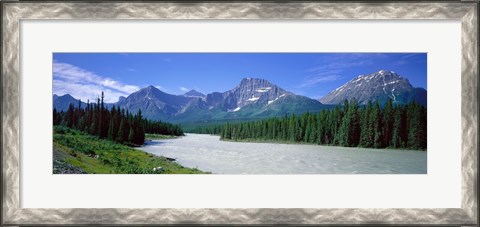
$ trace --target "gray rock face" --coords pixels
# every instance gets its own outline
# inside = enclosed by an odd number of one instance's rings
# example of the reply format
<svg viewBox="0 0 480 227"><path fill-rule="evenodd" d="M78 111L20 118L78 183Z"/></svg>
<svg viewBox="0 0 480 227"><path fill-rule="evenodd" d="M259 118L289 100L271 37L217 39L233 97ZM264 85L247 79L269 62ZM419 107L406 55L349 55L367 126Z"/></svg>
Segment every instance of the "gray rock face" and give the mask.
<svg viewBox="0 0 480 227"><path fill-rule="evenodd" d="M207 95L205 99L207 105L210 106L214 106L222 102L223 101L223 97L222 93L218 92L214 92Z"/></svg>
<svg viewBox="0 0 480 227"><path fill-rule="evenodd" d="M373 102L377 101L382 105L386 103L391 98L395 104L404 104L415 101L426 107L426 90L422 88L414 88L406 78L404 78L392 71L382 70L378 72L366 75L360 75L338 88L332 91L319 100L324 104L340 104L344 102L344 100L351 100L355 99L362 105L368 104L369 101Z"/></svg>
<svg viewBox="0 0 480 227"><path fill-rule="evenodd" d="M255 103L266 105L277 100L281 97L288 96L293 94L275 85L264 79L250 78L243 78L239 85L228 91L227 91L222 94L224 101L224 107L229 111L233 111L238 110L243 107L250 104Z"/></svg>
<svg viewBox="0 0 480 227"><path fill-rule="evenodd" d="M117 104L120 108L123 108L135 113L140 109L144 115L150 118L155 119L167 119L174 115L186 106L190 100L190 98L182 96L167 94L152 86L150 86L133 93L124 99L119 100Z"/></svg>
<svg viewBox="0 0 480 227"><path fill-rule="evenodd" d="M180 114L190 111L200 110L198 109L204 110L208 108L208 107L205 101L200 97L190 97L190 98L189 102L176 114Z"/></svg>

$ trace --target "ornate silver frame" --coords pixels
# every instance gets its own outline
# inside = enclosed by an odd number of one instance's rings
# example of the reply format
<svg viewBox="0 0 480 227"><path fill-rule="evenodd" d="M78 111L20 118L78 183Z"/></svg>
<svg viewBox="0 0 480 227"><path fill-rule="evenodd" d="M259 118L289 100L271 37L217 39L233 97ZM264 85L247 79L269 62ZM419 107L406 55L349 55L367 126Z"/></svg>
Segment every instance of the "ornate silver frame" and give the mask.
<svg viewBox="0 0 480 227"><path fill-rule="evenodd" d="M2 179L3 185L2 212L3 216L2 224L9 225L117 224L302 224L350 224L465 225L478 225L477 183L478 159L478 17L478 2L456 2L434 3L416 2L402 3L186 3L34 3L6 2L2 3L2 24L3 28L2 39L3 53L2 70ZM21 19L170 19L405 19L461 19L462 53L462 95L461 113L462 131L462 209L447 208L443 209L23 209L19 207L19 153L19 132L20 116L19 99L20 95L19 28Z"/></svg>

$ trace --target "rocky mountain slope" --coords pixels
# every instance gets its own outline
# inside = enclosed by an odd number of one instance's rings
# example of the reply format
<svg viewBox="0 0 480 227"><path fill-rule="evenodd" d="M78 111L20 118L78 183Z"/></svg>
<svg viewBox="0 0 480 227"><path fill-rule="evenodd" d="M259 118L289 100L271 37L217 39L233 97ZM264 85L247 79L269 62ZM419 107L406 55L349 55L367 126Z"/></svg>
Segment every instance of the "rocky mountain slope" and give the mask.
<svg viewBox="0 0 480 227"><path fill-rule="evenodd" d="M223 92L214 92L206 95L194 90L190 91L183 95L171 95L163 92L152 86L140 90L121 100L117 104L118 106L132 111L137 109L141 109L144 115L149 118L157 120L166 120L174 122L213 121L232 119L246 119L267 117L281 115L291 113L298 113L308 111L316 111L325 107L319 101L296 95L281 88L264 79L248 78L243 78L239 84L230 90Z"/></svg>
<svg viewBox="0 0 480 227"><path fill-rule="evenodd" d="M123 108L127 110L135 112L142 109L142 114L148 118L159 120L165 120L176 114L184 108L189 102L191 98L180 95L173 95L163 92L152 85L147 87L133 93L125 98L120 99L116 104L116 106Z"/></svg>
<svg viewBox="0 0 480 227"><path fill-rule="evenodd" d="M356 99L361 105L368 104L369 101L374 102L377 100L381 105L385 104L389 98L393 100L394 104L404 104L415 101L426 107L427 101L427 93L425 89L413 87L408 80L392 71L381 70L381 71L375 73L364 75L360 75L324 96L319 100L324 104L339 104L343 103L345 99L350 100Z"/></svg>

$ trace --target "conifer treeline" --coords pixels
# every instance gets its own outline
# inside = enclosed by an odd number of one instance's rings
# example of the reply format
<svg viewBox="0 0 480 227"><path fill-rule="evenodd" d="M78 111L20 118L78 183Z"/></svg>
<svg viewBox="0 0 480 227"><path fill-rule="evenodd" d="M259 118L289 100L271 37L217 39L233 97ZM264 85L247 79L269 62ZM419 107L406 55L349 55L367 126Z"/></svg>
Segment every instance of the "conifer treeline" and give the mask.
<svg viewBox="0 0 480 227"><path fill-rule="evenodd" d="M76 108L72 102L66 112L58 112L54 107L53 114L53 125L61 125L80 130L89 134L99 136L100 138L107 139L120 143L124 143L132 145L143 145L145 138L145 133L149 133L180 136L184 133L179 126L164 122L144 119L140 110L134 115L123 109L113 106L110 110L104 106L104 94L102 91L101 100L99 97L96 104L88 101L85 108L82 107L82 103L80 99Z"/></svg>
<svg viewBox="0 0 480 227"><path fill-rule="evenodd" d="M215 134L219 134L222 139L233 140L266 140L313 143L324 145L334 145L352 147L383 148L389 147L393 148L426 149L427 145L427 109L415 102L405 105L394 105L390 99L382 109L377 102L370 103L366 106L359 106L356 101L345 101L343 106L338 106L332 109L326 109L316 114L308 113L296 116L292 115L281 118L272 118L260 121L239 123L230 123L220 126L216 126L203 130Z"/></svg>

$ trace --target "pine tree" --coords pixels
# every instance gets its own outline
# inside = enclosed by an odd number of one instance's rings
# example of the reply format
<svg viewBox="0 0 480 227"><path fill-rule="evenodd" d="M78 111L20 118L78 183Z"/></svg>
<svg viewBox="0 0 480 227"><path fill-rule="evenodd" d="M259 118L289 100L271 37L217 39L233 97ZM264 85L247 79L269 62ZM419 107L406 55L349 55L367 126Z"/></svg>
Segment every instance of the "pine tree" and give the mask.
<svg viewBox="0 0 480 227"><path fill-rule="evenodd" d="M384 123L383 130L383 142L384 146L389 146L393 145L392 140L393 132L394 116L393 107L393 103L392 99L389 98L386 104L385 105L383 115L383 125Z"/></svg>
<svg viewBox="0 0 480 227"><path fill-rule="evenodd" d="M289 140L293 142L296 138L296 127L295 129L296 123L295 114L292 114L289 119L289 121L287 129Z"/></svg>
<svg viewBox="0 0 480 227"><path fill-rule="evenodd" d="M424 149L428 148L427 147L427 109L422 106L420 109L420 120L418 137L419 143L419 148Z"/></svg>
<svg viewBox="0 0 480 227"><path fill-rule="evenodd" d="M307 140L311 143L315 143L318 141L316 141L318 129L317 128L317 116L314 114L310 114L309 117L309 124L311 128L310 138Z"/></svg>
<svg viewBox="0 0 480 227"><path fill-rule="evenodd" d="M135 123L136 121L135 128L136 128L135 133L135 143L140 145L144 143L145 136L144 127L142 123L142 114L140 108L137 113Z"/></svg>
<svg viewBox="0 0 480 227"><path fill-rule="evenodd" d="M420 125L420 107L417 103L413 102L408 107L408 113L407 111L408 119L408 143L407 143L409 148L417 149L421 147L420 145L420 141L419 136L421 134Z"/></svg>
<svg viewBox="0 0 480 227"><path fill-rule="evenodd" d="M100 106L100 98L97 98L97 103L95 107L94 114L94 131L95 129L94 135L100 136L100 125L101 121Z"/></svg>
<svg viewBox="0 0 480 227"><path fill-rule="evenodd" d="M61 119L60 115L57 111L55 107L53 110L53 125L59 125L61 121Z"/></svg>
<svg viewBox="0 0 480 227"><path fill-rule="evenodd" d="M72 103L70 103L70 104L67 111L67 119L66 126L72 128L73 128L74 125L75 113L74 107Z"/></svg>
<svg viewBox="0 0 480 227"><path fill-rule="evenodd" d="M382 142L381 137L382 139L382 133L381 128L382 130L381 114L381 110L378 101L376 101L373 108L371 118L371 125L373 133L373 142L372 144L374 148L381 148L382 146Z"/></svg>
<svg viewBox="0 0 480 227"><path fill-rule="evenodd" d="M135 142L134 131L132 127L130 127L128 137L128 142L134 144L135 144Z"/></svg>
<svg viewBox="0 0 480 227"><path fill-rule="evenodd" d="M394 120L392 132L392 146L396 148L402 147L402 135L401 137L402 131L402 108L397 106L398 107L394 108Z"/></svg>
<svg viewBox="0 0 480 227"><path fill-rule="evenodd" d="M367 106L364 110L363 118L362 122L362 126L360 142L360 146L365 147L371 147L373 143L373 134L371 120L372 103L369 101Z"/></svg>
<svg viewBox="0 0 480 227"><path fill-rule="evenodd" d="M108 139L114 141L115 141L116 137L115 133L114 132L114 120L112 117L110 120L108 131Z"/></svg>
<svg viewBox="0 0 480 227"><path fill-rule="evenodd" d="M125 123L122 117L121 122L119 128L118 134L116 138L116 141L119 143L123 143L124 141L124 137L125 133L124 131L125 125Z"/></svg>
<svg viewBox="0 0 480 227"><path fill-rule="evenodd" d="M360 123L359 108L358 103L355 99L354 101L353 99L352 104L349 108L349 114L348 112L349 118L349 123L348 146L354 146L354 147L358 146L360 139L360 135L361 131L360 127Z"/></svg>
<svg viewBox="0 0 480 227"><path fill-rule="evenodd" d="M88 98L87 101L86 120L85 125L88 132L89 130L90 125L91 127L92 121L92 109L91 104Z"/></svg>

